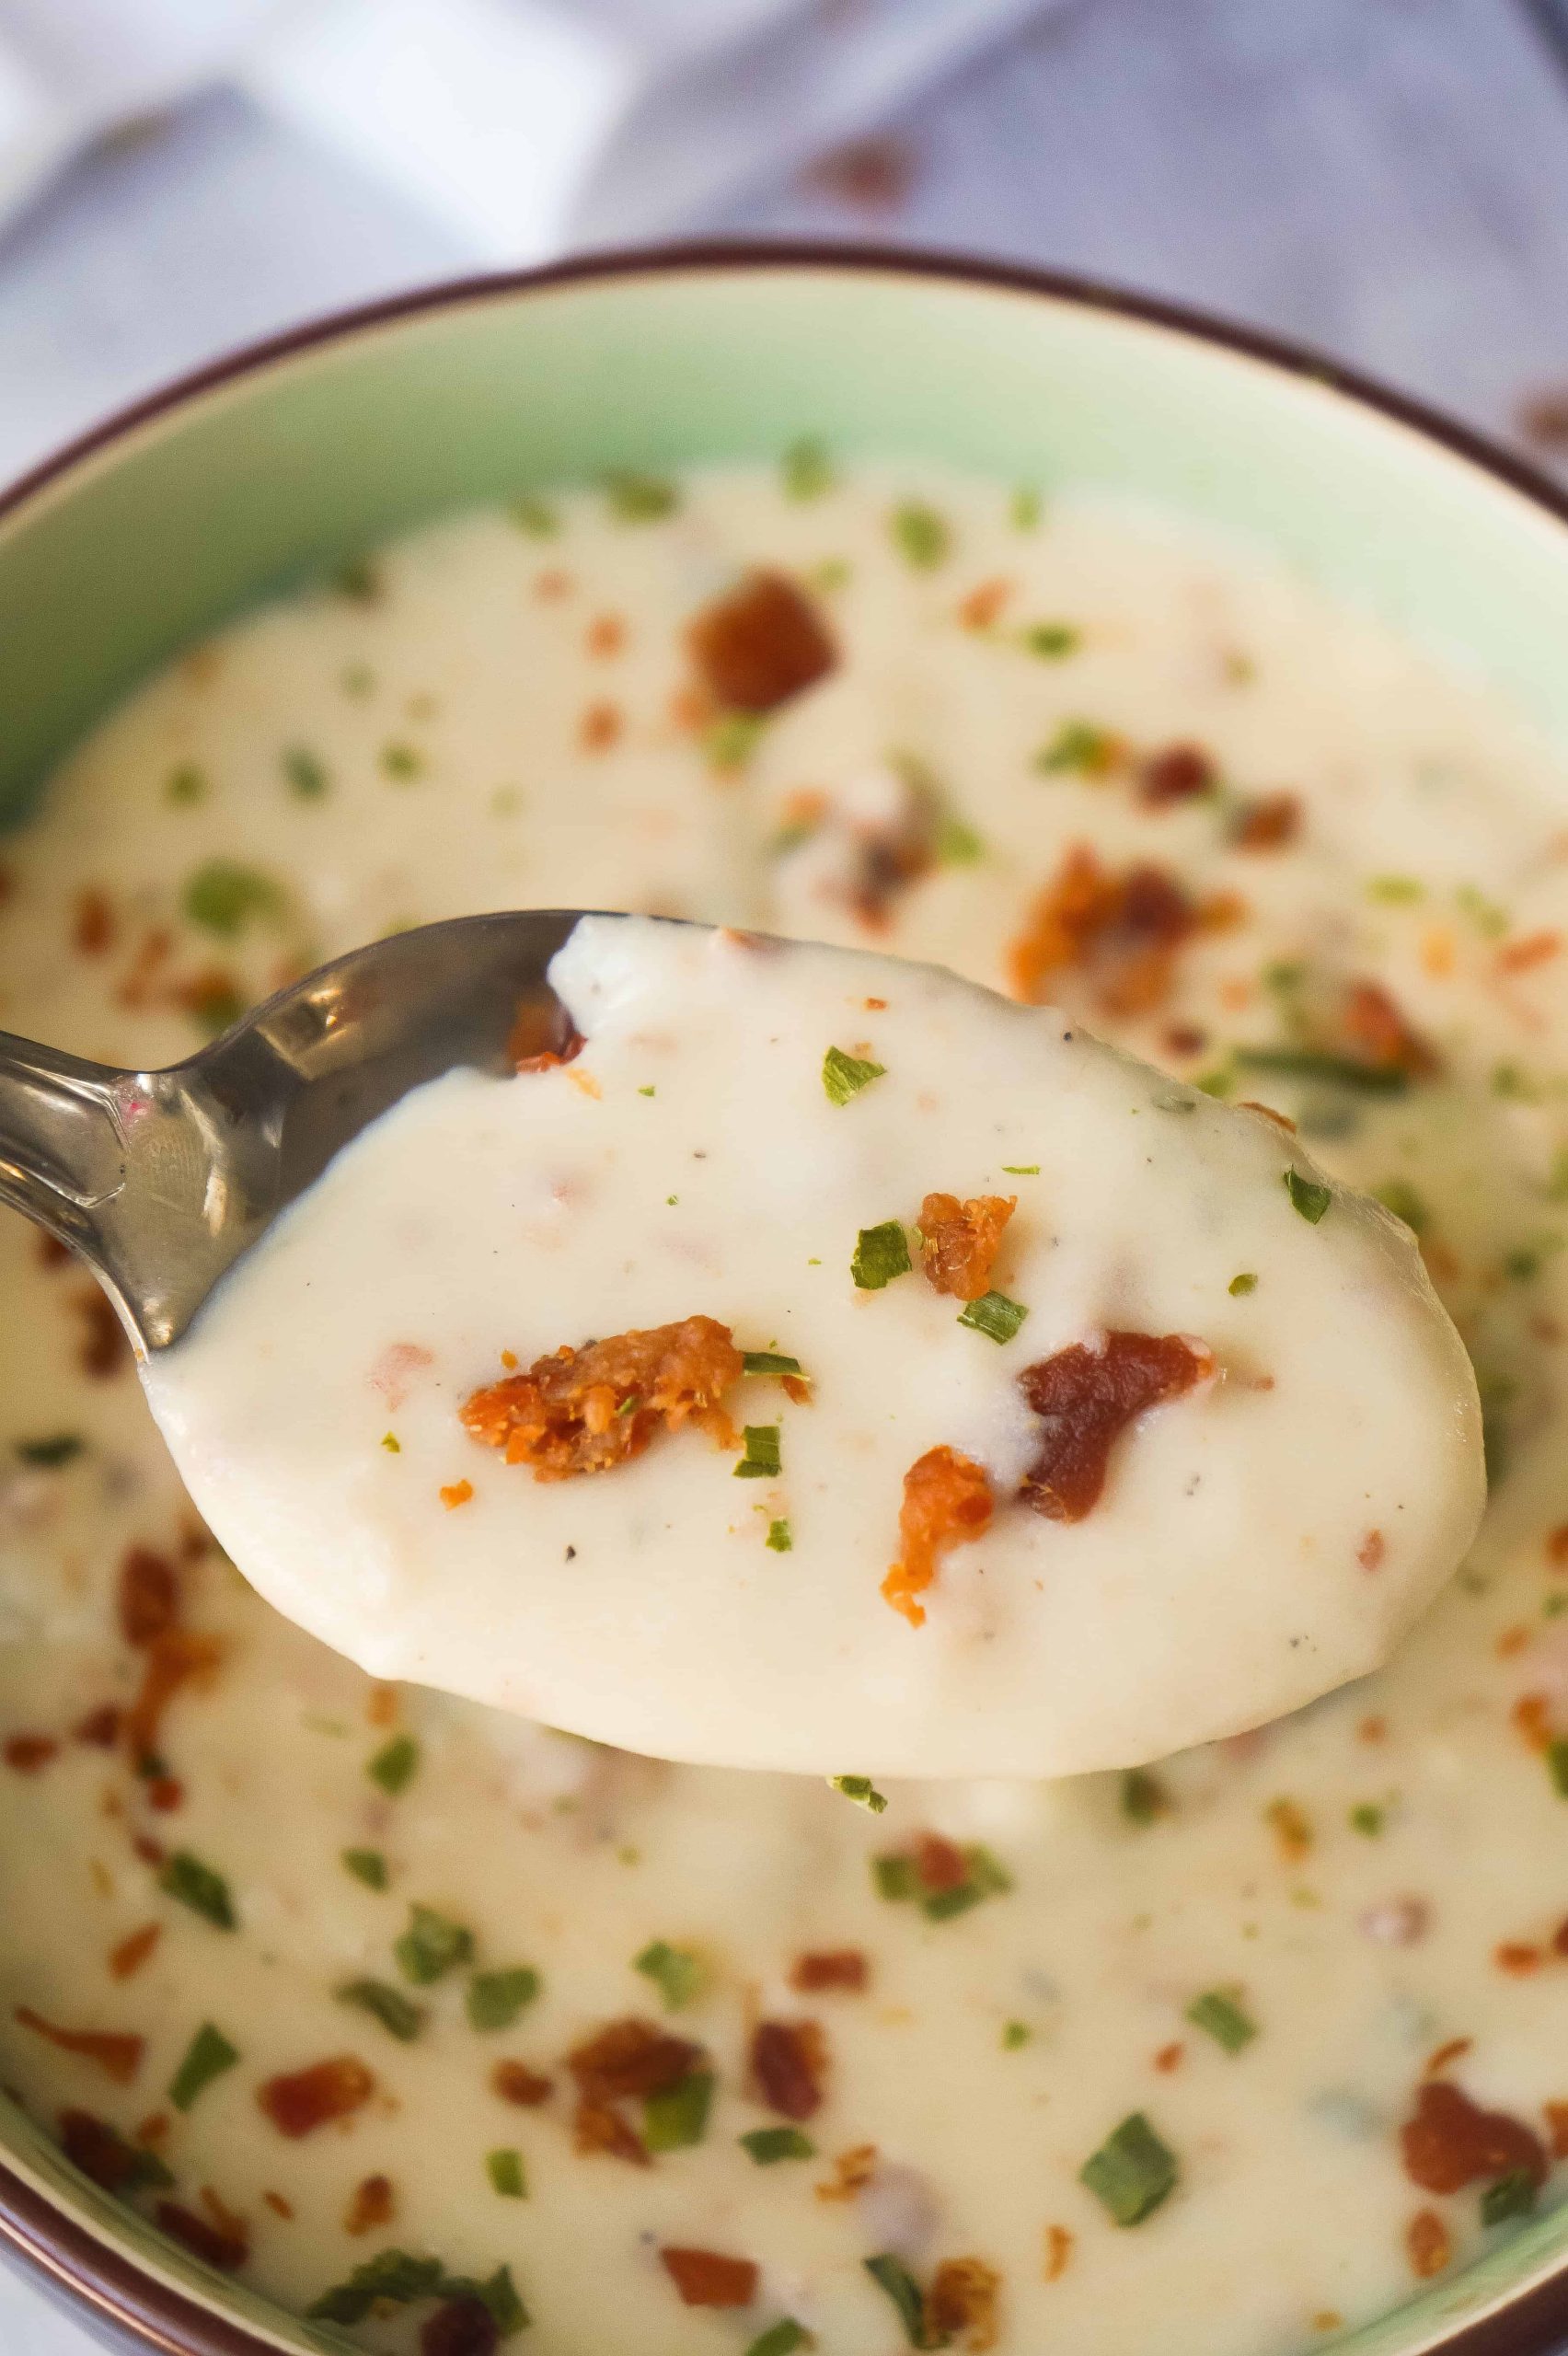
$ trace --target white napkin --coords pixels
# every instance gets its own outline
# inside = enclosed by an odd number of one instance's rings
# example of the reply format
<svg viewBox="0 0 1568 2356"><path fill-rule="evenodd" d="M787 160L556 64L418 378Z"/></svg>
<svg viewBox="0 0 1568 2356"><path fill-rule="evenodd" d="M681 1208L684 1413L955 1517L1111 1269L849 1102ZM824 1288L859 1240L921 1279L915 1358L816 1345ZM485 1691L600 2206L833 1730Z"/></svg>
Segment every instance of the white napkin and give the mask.
<svg viewBox="0 0 1568 2356"><path fill-rule="evenodd" d="M484 261L534 261L574 244L667 234L732 193L873 123L987 41L1047 6L1047 0L0 0L0 221L82 147L121 123L171 108L212 85L229 85L439 217Z"/></svg>

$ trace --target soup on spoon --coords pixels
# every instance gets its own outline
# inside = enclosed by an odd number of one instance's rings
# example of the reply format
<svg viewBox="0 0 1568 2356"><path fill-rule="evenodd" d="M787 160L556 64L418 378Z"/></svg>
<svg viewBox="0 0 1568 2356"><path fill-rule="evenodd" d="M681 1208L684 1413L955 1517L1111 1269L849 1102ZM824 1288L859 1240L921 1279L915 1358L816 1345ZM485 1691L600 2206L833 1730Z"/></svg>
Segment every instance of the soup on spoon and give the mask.
<svg viewBox="0 0 1568 2356"><path fill-rule="evenodd" d="M1278 1715L1375 1667L1456 1566L1474 1534L1484 1490L1475 1379L1402 1223L1323 1178L1275 1115L1221 1105L1104 1046L1052 1009L1020 1007L933 967L640 918L583 918L549 968L575 1036L504 1080L462 1069L417 1089L360 1136L224 1279L186 1335L143 1367L151 1403L198 1507L247 1576L275 1607L379 1677L425 1682L640 1752L699 1761L844 1774L1049 1775L1136 1764Z"/></svg>

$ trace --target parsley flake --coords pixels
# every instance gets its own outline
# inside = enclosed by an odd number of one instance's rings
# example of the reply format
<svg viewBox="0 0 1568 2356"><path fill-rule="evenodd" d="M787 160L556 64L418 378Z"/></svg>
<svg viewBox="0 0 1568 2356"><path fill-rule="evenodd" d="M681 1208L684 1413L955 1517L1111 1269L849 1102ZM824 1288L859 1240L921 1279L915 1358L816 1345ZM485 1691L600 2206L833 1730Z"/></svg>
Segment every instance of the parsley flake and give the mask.
<svg viewBox="0 0 1568 2356"><path fill-rule="evenodd" d="M1136 1768L1124 1772L1121 1785L1121 1811L1131 1822L1147 1826L1168 1809L1169 1803L1163 1788L1156 1777L1147 1769Z"/></svg>
<svg viewBox="0 0 1568 2356"><path fill-rule="evenodd" d="M939 567L950 553L951 539L951 528L940 514L924 502L910 502L895 509L889 524L896 549L913 569L927 571Z"/></svg>
<svg viewBox="0 0 1568 2356"><path fill-rule="evenodd" d="M831 1775L827 1780L830 1787L855 1804L865 1808L873 1815L879 1815L886 1810L888 1803L885 1796L876 1789L870 1777L859 1774Z"/></svg>
<svg viewBox="0 0 1568 2356"><path fill-rule="evenodd" d="M394 1944L393 1954L404 1977L415 1985L432 1985L456 1966L471 1961L474 1948L473 1932L418 1901L411 1905L408 1928Z"/></svg>
<svg viewBox="0 0 1568 2356"><path fill-rule="evenodd" d="M425 2011L392 1985L368 1977L344 1983L334 1992L336 2001L370 2014L399 2042L412 2042L418 2036L425 2019Z"/></svg>
<svg viewBox="0 0 1568 2356"><path fill-rule="evenodd" d="M203 771L194 763L186 762L179 765L170 772L164 788L164 796L168 803L177 806L191 806L204 800L209 790L208 781Z"/></svg>
<svg viewBox="0 0 1568 2356"><path fill-rule="evenodd" d="M885 2292L897 2313L910 2346L918 2350L928 2346L923 2299L917 2283L904 2261L894 2254L885 2253L864 2259L865 2269Z"/></svg>
<svg viewBox="0 0 1568 2356"><path fill-rule="evenodd" d="M792 1551L793 1542L790 1522L786 1519L770 1519L765 1543L769 1550L781 1553Z"/></svg>
<svg viewBox="0 0 1568 2356"><path fill-rule="evenodd" d="M308 801L325 798L329 789L328 773L320 759L306 747L296 745L284 750L282 766L290 790L296 798Z"/></svg>
<svg viewBox="0 0 1568 2356"><path fill-rule="evenodd" d="M757 2165L768 2165L790 2159L807 2159L814 2156L816 2148L809 2137L797 2126L771 2126L753 2130L740 2136L737 2141Z"/></svg>
<svg viewBox="0 0 1568 2356"><path fill-rule="evenodd" d="M1331 1205L1332 1194L1329 1186L1308 1178L1291 1167L1282 1173L1283 1183L1295 1210L1310 1224L1316 1225L1321 1220Z"/></svg>
<svg viewBox="0 0 1568 2356"><path fill-rule="evenodd" d="M175 2108L183 2113L189 2111L201 2093L214 2080L239 2062L239 2052L214 2026L206 2023L195 2035L167 2088L167 2097Z"/></svg>
<svg viewBox="0 0 1568 2356"><path fill-rule="evenodd" d="M232 1932L238 1927L227 1880L188 1851L179 1851L168 1858L159 1877L160 1888L221 1930Z"/></svg>
<svg viewBox="0 0 1568 2356"><path fill-rule="evenodd" d="M1179 2171L1176 2158L1152 2128L1141 2111L1126 2118L1079 2170L1079 2179L1101 2202L1118 2225L1132 2226L1144 2220L1167 2198L1176 2184Z"/></svg>
<svg viewBox="0 0 1568 2356"><path fill-rule="evenodd" d="M671 2089L644 2098L642 2142L650 2154L696 2145L704 2141L715 2080L709 2072L698 2071L690 2073Z"/></svg>
<svg viewBox="0 0 1568 2356"><path fill-rule="evenodd" d="M802 1372L801 1362L792 1356L770 1350L758 1350L743 1352L743 1374L759 1376L780 1375L801 1376Z"/></svg>
<svg viewBox="0 0 1568 2356"><path fill-rule="evenodd" d="M1237 1275L1229 1282L1228 1291L1231 1297L1242 1299L1256 1290L1259 1279L1255 1272L1244 1272Z"/></svg>
<svg viewBox="0 0 1568 2356"><path fill-rule="evenodd" d="M998 1344L1008 1343L1015 1337L1029 1314L1028 1309L997 1291L990 1290L966 1304L955 1321L962 1325L983 1334Z"/></svg>
<svg viewBox="0 0 1568 2356"><path fill-rule="evenodd" d="M852 1056L836 1046L830 1046L825 1053L822 1068L822 1083L829 1101L836 1105L844 1105L877 1078L883 1076L886 1068L876 1062Z"/></svg>
<svg viewBox="0 0 1568 2356"><path fill-rule="evenodd" d="M1014 491L1009 505L1009 519L1014 528L1021 532L1029 532L1037 528L1042 517L1043 504L1041 492L1035 486L1022 485Z"/></svg>
<svg viewBox="0 0 1568 2356"><path fill-rule="evenodd" d="M1041 659L1058 659L1075 653L1082 641L1078 629L1069 625L1058 622L1035 624L1025 629L1021 634L1021 642L1027 652Z"/></svg>
<svg viewBox="0 0 1568 2356"><path fill-rule="evenodd" d="M733 1478L774 1478L779 1474L781 1462L779 1426L744 1426L743 1435L744 1453L733 1469Z"/></svg>
<svg viewBox="0 0 1568 2356"><path fill-rule="evenodd" d="M487 2154L485 2165L488 2177L495 2192L503 2198L525 2199L527 2191L523 2154L515 2148L501 2148Z"/></svg>
<svg viewBox="0 0 1568 2356"><path fill-rule="evenodd" d="M1083 720L1066 720L1061 724L1054 737L1035 756L1033 767L1042 773L1076 773L1087 776L1101 775L1113 763L1118 748L1118 739L1109 731Z"/></svg>
<svg viewBox="0 0 1568 2356"><path fill-rule="evenodd" d="M218 857L206 862L187 880L182 897L184 916L192 923L223 938L235 938L246 930L253 920L276 920L283 914L288 901L282 886L266 872Z"/></svg>
<svg viewBox="0 0 1568 2356"><path fill-rule="evenodd" d="M508 513L516 527L531 537L547 538L555 537L560 529L559 512L547 502L532 494L524 494L512 502Z"/></svg>
<svg viewBox="0 0 1568 2356"><path fill-rule="evenodd" d="M1002 2030L1000 2041L1003 2050L1019 2050L1032 2040L1032 2032L1028 2024L1020 2020L1014 2019L1007 2022Z"/></svg>
<svg viewBox="0 0 1568 2356"><path fill-rule="evenodd" d="M890 1220L859 1230L849 1267L855 1286L861 1290L883 1289L891 1281L911 1271L912 1264L905 1231L898 1220Z"/></svg>
<svg viewBox="0 0 1568 2356"><path fill-rule="evenodd" d="M661 520L674 512L679 501L675 486L664 478L629 469L613 472L605 479L605 494L613 514L623 523L644 523Z"/></svg>
<svg viewBox="0 0 1568 2356"><path fill-rule="evenodd" d="M1228 2053L1239 2053L1258 2033L1256 2026L1228 1993L1217 1989L1203 1992L1186 2008L1185 2019L1210 2036Z"/></svg>
<svg viewBox="0 0 1568 2356"><path fill-rule="evenodd" d="M365 1771L368 1776L391 1796L398 1796L405 1790L418 1771L421 1756L419 1745L410 1735L401 1734L391 1738L368 1762Z"/></svg>
<svg viewBox="0 0 1568 2356"><path fill-rule="evenodd" d="M689 1950L679 1948L661 1939L648 1945L634 1959L633 1968L660 1988L666 2011L677 2011L693 2002L703 1991L709 1975L701 1958Z"/></svg>
<svg viewBox="0 0 1568 2356"><path fill-rule="evenodd" d="M836 477L825 446L819 438L807 436L797 440L785 450L781 464L784 496L792 502L802 503L820 498L835 487Z"/></svg>
<svg viewBox="0 0 1568 2356"><path fill-rule="evenodd" d="M536 2000L541 1987L540 1974L531 1967L521 1966L474 1974L469 1982L466 1998L467 2017L475 2031L502 2030L512 2027L524 2010Z"/></svg>
<svg viewBox="0 0 1568 2356"><path fill-rule="evenodd" d="M1371 1803L1363 1803L1353 1806L1348 1812L1348 1820L1353 1830L1366 1838L1378 1838L1384 1829L1385 1812L1380 1806Z"/></svg>
<svg viewBox="0 0 1568 2356"><path fill-rule="evenodd" d="M1515 2169L1485 2188L1481 2199L1481 2223L1488 2227L1533 2213L1537 2204L1538 2188L1533 2177L1526 2169Z"/></svg>
<svg viewBox="0 0 1568 2356"><path fill-rule="evenodd" d="M347 1871L369 1888L383 1892L388 1886L389 1874L386 1857L381 1852L367 1848L347 1848L340 1853L340 1861Z"/></svg>
<svg viewBox="0 0 1568 2356"><path fill-rule="evenodd" d="M791 2317L783 2317L758 2335L745 2350L744 2356L796 2356L794 2352L812 2345L811 2336L800 2323Z"/></svg>

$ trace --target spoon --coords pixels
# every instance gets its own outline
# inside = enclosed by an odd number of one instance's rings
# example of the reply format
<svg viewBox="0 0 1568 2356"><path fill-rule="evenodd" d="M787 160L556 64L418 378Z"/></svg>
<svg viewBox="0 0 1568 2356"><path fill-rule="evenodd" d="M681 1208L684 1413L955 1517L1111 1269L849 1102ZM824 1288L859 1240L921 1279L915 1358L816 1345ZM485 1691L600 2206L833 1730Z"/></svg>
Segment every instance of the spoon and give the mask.
<svg viewBox="0 0 1568 2356"><path fill-rule="evenodd" d="M73 1248L91 1265L142 1355L167 1349L183 1335L216 1284L351 1140L413 1089L457 1067L500 1075L514 1070L518 1057L562 1044L570 1024L546 976L549 961L578 924L578 911L527 911L466 918L409 930L345 954L272 996L200 1054L156 1071L114 1069L0 1032L0 1198Z"/></svg>

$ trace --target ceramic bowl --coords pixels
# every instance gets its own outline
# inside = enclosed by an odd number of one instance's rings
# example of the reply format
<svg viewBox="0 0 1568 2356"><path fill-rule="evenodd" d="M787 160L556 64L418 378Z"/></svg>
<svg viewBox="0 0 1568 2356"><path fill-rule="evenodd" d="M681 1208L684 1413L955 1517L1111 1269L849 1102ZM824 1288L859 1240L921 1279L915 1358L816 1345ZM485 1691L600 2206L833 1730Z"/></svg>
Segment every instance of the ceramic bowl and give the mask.
<svg viewBox="0 0 1568 2356"><path fill-rule="evenodd" d="M59 753L146 671L234 612L437 510L514 496L539 481L712 458L768 459L802 433L823 433L839 452L928 456L1009 479L1081 485L1164 502L1259 543L1321 585L1473 669L1568 743L1568 499L1455 428L1316 359L1165 306L1020 271L909 254L769 248L667 249L442 287L316 326L221 364L110 422L0 497L0 817L16 815ZM0 2235L109 2346L186 2356L254 2356L343 2347L185 2257L73 2171L17 2108L0 2096ZM1568 2332L1568 2205L1340 2346L1362 2356L1548 2356Z"/></svg>

